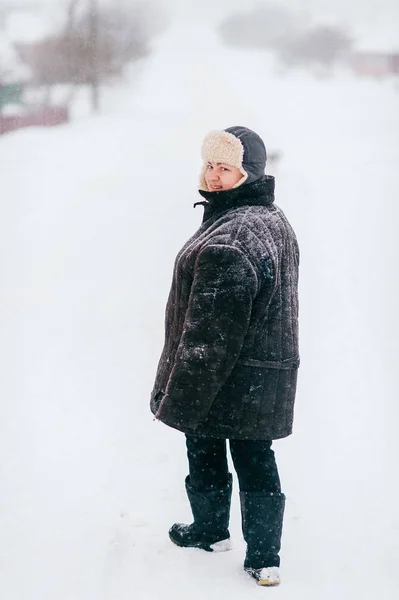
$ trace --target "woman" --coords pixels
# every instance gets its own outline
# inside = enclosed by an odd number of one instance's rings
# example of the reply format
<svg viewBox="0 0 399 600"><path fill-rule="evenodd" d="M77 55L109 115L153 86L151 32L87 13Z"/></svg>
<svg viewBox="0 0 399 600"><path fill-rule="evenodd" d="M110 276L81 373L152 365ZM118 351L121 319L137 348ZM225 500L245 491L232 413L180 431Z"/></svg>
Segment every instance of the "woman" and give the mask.
<svg viewBox="0 0 399 600"><path fill-rule="evenodd" d="M227 467L226 442L228 438L240 489L243 535L247 545L244 569L261 585L279 584L279 554L285 501L271 444L272 440L291 435L298 365L298 274L299 252L295 235L283 212L274 203L274 178L265 174L266 150L262 139L250 129L236 126L222 131L212 131L205 138L202 149L203 166L199 192L203 198L204 214L202 225L181 250L176 259L172 285L166 309L165 342L151 398L151 410L160 421L185 433L189 466L186 488L194 519L191 525L174 524L169 532L170 539L179 546L201 548L208 551L229 549L229 520L232 479Z"/></svg>

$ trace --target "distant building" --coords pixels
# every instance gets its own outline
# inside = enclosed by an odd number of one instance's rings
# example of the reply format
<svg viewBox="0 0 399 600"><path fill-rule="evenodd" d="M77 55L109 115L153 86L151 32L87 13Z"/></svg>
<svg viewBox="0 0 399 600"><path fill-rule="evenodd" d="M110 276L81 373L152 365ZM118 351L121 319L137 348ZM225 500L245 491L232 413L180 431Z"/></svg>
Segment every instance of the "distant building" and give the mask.
<svg viewBox="0 0 399 600"><path fill-rule="evenodd" d="M392 55L392 66L393 72L395 75L399 75L399 52Z"/></svg>
<svg viewBox="0 0 399 600"><path fill-rule="evenodd" d="M399 75L399 52L365 51L356 51L352 57L352 65L356 74L361 76L384 77L390 76L394 74Z"/></svg>
<svg viewBox="0 0 399 600"><path fill-rule="evenodd" d="M365 76L379 78L389 77L393 75L399 75L399 31L393 22L392 26L386 25L382 28L373 28L371 32L364 30L357 35L357 40L352 59L352 67L356 74L360 76Z"/></svg>

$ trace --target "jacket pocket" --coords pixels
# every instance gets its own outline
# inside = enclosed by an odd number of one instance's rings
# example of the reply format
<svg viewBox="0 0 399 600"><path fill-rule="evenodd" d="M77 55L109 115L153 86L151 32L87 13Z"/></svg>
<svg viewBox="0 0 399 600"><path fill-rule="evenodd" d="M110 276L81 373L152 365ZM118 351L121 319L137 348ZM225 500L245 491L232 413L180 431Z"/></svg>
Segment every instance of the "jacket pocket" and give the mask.
<svg viewBox="0 0 399 600"><path fill-rule="evenodd" d="M165 395L165 392L162 390L160 390L154 394L153 399L152 399L154 403L159 403L164 395Z"/></svg>
<svg viewBox="0 0 399 600"><path fill-rule="evenodd" d="M281 369L285 370L298 369L300 362L299 356L298 358L292 358L281 361L264 361L248 358L240 358L237 362L238 365L244 366L261 368L270 369Z"/></svg>
<svg viewBox="0 0 399 600"><path fill-rule="evenodd" d="M151 395L150 402L150 408L152 413L155 414L158 410L160 403L162 399L165 394L163 390L154 391L156 390L154 390Z"/></svg>

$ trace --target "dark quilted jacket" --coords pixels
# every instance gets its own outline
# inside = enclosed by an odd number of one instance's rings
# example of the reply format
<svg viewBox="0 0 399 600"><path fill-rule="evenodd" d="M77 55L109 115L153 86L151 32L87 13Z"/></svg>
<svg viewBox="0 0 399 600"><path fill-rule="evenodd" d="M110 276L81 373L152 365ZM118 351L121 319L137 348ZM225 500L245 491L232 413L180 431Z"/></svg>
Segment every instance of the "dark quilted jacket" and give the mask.
<svg viewBox="0 0 399 600"><path fill-rule="evenodd" d="M263 180L231 190L213 193L200 192L206 198L203 224L184 246L176 258L172 285L166 309L165 344L159 363L154 387L151 397L151 411L164 423L186 433L222 438L249 439L275 439L285 437L292 432L294 402L299 362L298 347L298 274L299 252L295 235L283 212L274 203L274 178L266 176Z"/></svg>

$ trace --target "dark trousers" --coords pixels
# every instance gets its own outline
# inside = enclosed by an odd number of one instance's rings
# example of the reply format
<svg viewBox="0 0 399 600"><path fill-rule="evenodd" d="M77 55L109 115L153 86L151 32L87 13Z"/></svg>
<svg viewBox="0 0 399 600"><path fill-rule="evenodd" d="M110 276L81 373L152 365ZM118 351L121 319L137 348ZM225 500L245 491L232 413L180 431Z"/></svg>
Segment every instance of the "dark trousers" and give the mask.
<svg viewBox="0 0 399 600"><path fill-rule="evenodd" d="M238 477L240 492L281 492L280 480L271 441L255 440L231 440L229 442L232 459ZM189 463L190 485L200 491L208 491L225 486L228 482L228 467L226 449L226 440L186 435L187 454Z"/></svg>

